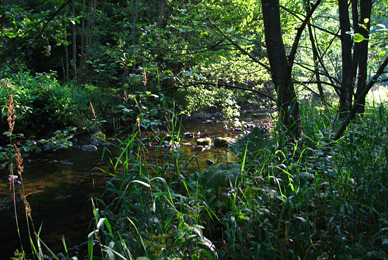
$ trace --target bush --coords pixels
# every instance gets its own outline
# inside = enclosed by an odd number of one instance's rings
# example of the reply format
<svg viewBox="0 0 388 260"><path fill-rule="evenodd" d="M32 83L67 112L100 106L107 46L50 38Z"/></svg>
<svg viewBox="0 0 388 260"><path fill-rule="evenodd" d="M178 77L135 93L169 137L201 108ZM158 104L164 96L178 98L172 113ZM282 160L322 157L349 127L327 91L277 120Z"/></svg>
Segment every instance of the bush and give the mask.
<svg viewBox="0 0 388 260"><path fill-rule="evenodd" d="M1 123L2 129L7 129L6 120L7 113L6 106L10 95L13 95L14 99L18 123L15 127L15 132L20 133L24 133L26 137L45 135L63 129L68 126L75 126L81 128L87 126L94 116L91 110L90 101L94 108L96 117L100 118L109 117L110 112L119 104L120 99L112 95L107 95L101 98L101 92L97 88L90 86L80 87L73 83L61 84L53 74L39 73L34 76L29 72L18 72L20 73L7 75L0 82L0 103L2 107Z"/></svg>

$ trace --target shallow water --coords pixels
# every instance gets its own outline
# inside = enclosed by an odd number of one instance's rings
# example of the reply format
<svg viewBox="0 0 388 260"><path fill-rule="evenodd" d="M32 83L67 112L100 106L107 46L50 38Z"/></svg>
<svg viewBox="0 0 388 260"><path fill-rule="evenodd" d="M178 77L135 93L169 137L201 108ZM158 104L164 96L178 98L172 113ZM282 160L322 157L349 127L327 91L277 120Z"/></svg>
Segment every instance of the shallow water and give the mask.
<svg viewBox="0 0 388 260"><path fill-rule="evenodd" d="M54 253L64 252L62 241L62 237L65 237L67 247L70 248L87 241L87 236L91 229L93 215L91 197L97 197L103 193L106 177L98 168L103 166L105 162L101 162L102 147L95 152L84 152L79 148L87 142L88 136L85 136L72 148L34 154L25 159L23 177L24 189L31 207L35 228L41 227L41 238ZM189 132L194 134L194 138L185 138L179 150L186 155L196 154L202 170L207 168L206 160L210 159L216 163L226 161L231 162L236 160L235 155L224 148L202 147L195 144L197 138L209 137L213 140L219 136L236 138L243 133L239 131L233 131L233 126L226 127L222 123L204 124L202 120L191 120L184 123L180 133ZM13 206L13 201L10 191L8 178L9 172L3 169L0 173L0 229L2 234L0 238L0 251L1 259L10 259L16 249L20 249L20 243L18 238ZM25 251L29 251L28 235L23 203L17 193L17 209L21 234ZM250 122L256 126L262 126L266 122L262 119L255 119Z"/></svg>

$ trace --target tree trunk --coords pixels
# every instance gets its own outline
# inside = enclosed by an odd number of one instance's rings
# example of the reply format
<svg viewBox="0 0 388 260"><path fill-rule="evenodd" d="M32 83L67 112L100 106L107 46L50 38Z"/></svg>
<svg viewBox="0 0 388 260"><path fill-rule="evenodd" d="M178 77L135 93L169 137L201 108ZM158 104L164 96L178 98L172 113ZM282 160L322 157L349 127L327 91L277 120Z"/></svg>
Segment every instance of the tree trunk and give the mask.
<svg viewBox="0 0 388 260"><path fill-rule="evenodd" d="M159 12L158 14L157 27L160 28L162 27L163 23L163 15L164 7L166 3L166 0L160 0Z"/></svg>
<svg viewBox="0 0 388 260"><path fill-rule="evenodd" d="M69 81L70 77L69 68L70 70L69 61L69 51L68 44L64 44L65 54L65 64L64 73L64 77L66 81ZM63 10L63 24L65 24L66 18L66 6ZM65 34L65 42L67 42L67 32ZM67 28L65 25L63 29L67 31Z"/></svg>
<svg viewBox="0 0 388 260"><path fill-rule="evenodd" d="M82 5L82 10L81 29L81 44L80 48L81 52L79 70L78 69L79 75L79 84L81 84L82 83L83 69L85 57L85 34L86 36L85 29L85 16L86 2L87 1L83 0Z"/></svg>
<svg viewBox="0 0 388 260"><path fill-rule="evenodd" d="M77 52L76 35L76 26L75 21L73 21L72 26L72 57L73 61L72 64L73 72L73 76L77 75L76 74L77 60ZM71 6L73 19L75 19L76 15L75 8L75 0L72 0Z"/></svg>
<svg viewBox="0 0 388 260"><path fill-rule="evenodd" d="M340 95L340 117L346 117L346 114L350 111L352 104L353 88L354 84L353 77L352 54L352 46L353 44L350 33L349 9L347 0L338 0L339 12L340 23L341 35L342 63L342 75Z"/></svg>
<svg viewBox="0 0 388 260"><path fill-rule="evenodd" d="M361 100L364 99L369 91L374 85L382 74L384 74L384 71L388 64L388 57L386 57L386 58L380 66L379 68L372 78L360 94L359 98L356 101L353 106L351 110L348 114L346 118L337 132L334 138L336 140L338 140L342 135L346 128L354 117L360 107Z"/></svg>
<svg viewBox="0 0 388 260"><path fill-rule="evenodd" d="M86 32L83 31L83 39L84 49L82 53L82 58L80 62L79 75L79 83L81 84L85 82L87 78L89 69L89 63L87 63L88 58L89 59L91 51L92 45L92 40L94 32L94 27L96 10L97 0L91 0L90 5L88 17L88 22L86 26Z"/></svg>
<svg viewBox="0 0 388 260"><path fill-rule="evenodd" d="M324 105L325 103L325 99L323 89L321 82L319 68L319 56L315 41L313 32L311 24L310 23L306 26L308 26L309 37L311 44L313 55L314 66L314 70L315 78L317 82L317 86L319 93L320 100L321 100ZM310 1L308 1L306 5L306 13L308 14L310 11Z"/></svg>
<svg viewBox="0 0 388 260"><path fill-rule="evenodd" d="M366 25L366 29L362 26L359 27L359 33L363 35L366 40L356 44L359 46L358 70L357 81L357 89L355 97L355 102L360 97L362 92L366 87L367 73L368 51L368 45L369 41L366 39L370 38L368 37L370 26L370 21L372 5L372 0L361 0L360 3L361 15L359 23L364 24L365 19L368 19L368 23ZM364 113L365 109L365 97L361 101L358 113Z"/></svg>
<svg viewBox="0 0 388 260"><path fill-rule="evenodd" d="M278 0L262 0L262 6L265 31L265 37L268 57L271 69L272 79L277 89L277 106L281 122L289 135L296 139L300 137L302 133L299 111L299 105L293 85L289 66L282 38L280 19L279 2Z"/></svg>
<svg viewBox="0 0 388 260"><path fill-rule="evenodd" d="M133 38L136 30L136 25L138 17L139 1L140 0L135 0L135 9L133 15L133 21L132 26L131 33L130 37Z"/></svg>

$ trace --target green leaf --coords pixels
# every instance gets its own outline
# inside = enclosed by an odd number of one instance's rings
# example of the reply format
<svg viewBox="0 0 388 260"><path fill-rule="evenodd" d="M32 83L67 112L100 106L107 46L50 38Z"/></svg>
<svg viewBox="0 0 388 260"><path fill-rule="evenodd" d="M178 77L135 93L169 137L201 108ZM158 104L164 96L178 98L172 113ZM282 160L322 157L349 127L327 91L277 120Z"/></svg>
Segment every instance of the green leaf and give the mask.
<svg viewBox="0 0 388 260"><path fill-rule="evenodd" d="M353 38L353 41L357 43L361 42L365 39L364 36L359 33L356 33Z"/></svg>
<svg viewBox="0 0 388 260"><path fill-rule="evenodd" d="M385 56L387 51L385 50L381 51L380 51L377 56L381 57Z"/></svg>

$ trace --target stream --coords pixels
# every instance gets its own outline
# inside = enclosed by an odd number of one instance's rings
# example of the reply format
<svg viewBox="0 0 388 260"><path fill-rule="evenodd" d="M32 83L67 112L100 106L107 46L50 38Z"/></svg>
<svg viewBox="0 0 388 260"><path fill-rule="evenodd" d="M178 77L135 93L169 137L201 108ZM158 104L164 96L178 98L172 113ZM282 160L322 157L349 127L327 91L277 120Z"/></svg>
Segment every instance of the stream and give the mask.
<svg viewBox="0 0 388 260"><path fill-rule="evenodd" d="M23 180L25 193L32 210L32 216L37 233L41 226L40 237L49 248L56 254L60 252L65 253L62 238L65 238L67 248L71 248L87 241L87 235L92 231L93 221L91 197L98 197L104 192L106 177L97 167L103 167L104 162L101 163L102 151L100 146L97 151L89 152L82 151L81 146L88 143L89 135L76 137L80 140L73 147L66 149L53 150L36 154L31 153L29 157L24 158ZM193 119L183 122L182 132L195 133L194 138L187 139L179 149L186 155L196 154L202 170L208 167L206 160L210 160L216 162L235 161L235 155L224 148L217 148L213 146L206 148L196 145L196 138L210 137L213 141L216 137L225 137L236 138L244 133L239 127L226 126L214 118L205 119ZM1 232L0 239L0 253L1 259L11 259L16 249L20 249L20 242L17 231L13 202L8 179L9 172L5 170L0 170L0 228ZM17 213L22 242L25 251L30 251L29 239L23 202L17 193ZM247 120L249 127L266 127L268 119L262 116L252 116Z"/></svg>

